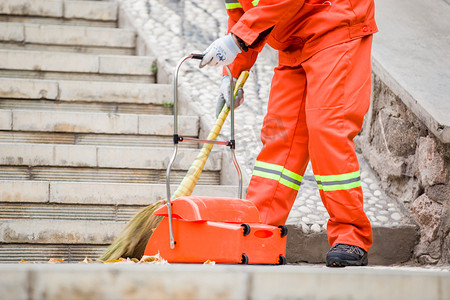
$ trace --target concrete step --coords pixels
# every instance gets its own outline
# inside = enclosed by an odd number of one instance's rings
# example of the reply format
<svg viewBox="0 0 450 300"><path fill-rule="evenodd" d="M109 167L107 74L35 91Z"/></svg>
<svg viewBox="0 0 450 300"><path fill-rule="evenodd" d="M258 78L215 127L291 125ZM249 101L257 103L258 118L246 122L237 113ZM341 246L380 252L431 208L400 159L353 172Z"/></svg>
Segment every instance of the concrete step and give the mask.
<svg viewBox="0 0 450 300"><path fill-rule="evenodd" d="M16 78L0 78L0 98L7 99L16 99L57 100L65 102L123 103L138 104L157 104L161 105L173 103L173 85L165 84L132 83L120 82L99 82L95 81L55 80L24 79Z"/></svg>
<svg viewBox="0 0 450 300"><path fill-rule="evenodd" d="M24 244L45 244L49 245L56 244L82 244L109 245L117 238L119 234L126 225L126 222L103 221L69 220L0 220L0 244L7 244L15 243Z"/></svg>
<svg viewBox="0 0 450 300"><path fill-rule="evenodd" d="M0 22L28 23L50 25L58 25L77 26L106 28L117 28L117 20L107 21L96 20L76 19L69 19L54 17L30 16L10 15L0 14Z"/></svg>
<svg viewBox="0 0 450 300"><path fill-rule="evenodd" d="M135 54L136 38L136 34L134 30L129 29L107 28L88 27L36 24L27 24L16 22L0 22L0 48L7 49L18 49L47 51L60 52L60 51L90 53L133 55Z"/></svg>
<svg viewBox="0 0 450 300"><path fill-rule="evenodd" d="M12 207L19 205L46 205L50 208L59 205L59 207L67 207L75 205L87 207L95 205L97 207L102 206L110 209L118 206L125 207L130 207L145 206L153 203L156 201L167 199L165 183L157 184L117 183L119 184L105 183L46 181L12 180L0 180L0 201L3 208L6 204ZM193 191L193 195L198 195L216 197L235 197L237 194L237 187L231 186L208 185L198 184ZM172 183L171 188L172 194L178 186L178 185Z"/></svg>
<svg viewBox="0 0 450 300"><path fill-rule="evenodd" d="M163 147L173 148L173 136L137 135L97 134L62 133L29 132L7 131L0 131L0 143L21 143L44 144L56 144L79 145L115 146L138 147L154 147L158 148ZM199 144L193 143L179 143L177 147L182 148L198 149Z"/></svg>
<svg viewBox="0 0 450 300"><path fill-rule="evenodd" d="M86 205L65 205L29 204L20 203L16 204L9 204L0 203L1 210L0 213L0 220L7 221L15 220L17 221L22 220L28 222L24 220L68 220L101 221L110 221L127 222L145 206L123 206L119 205L114 207L110 206Z"/></svg>
<svg viewBox="0 0 450 300"><path fill-rule="evenodd" d="M95 146L83 145L61 145L5 143L0 145L1 152L0 159L0 165L5 166L50 167L73 167L96 168L166 169L168 163L172 155L173 150L169 148L124 147ZM177 170L187 170L194 160L198 153L197 149L179 149L177 157L173 164L172 169ZM213 171L220 171L222 152L212 151L205 165L204 170Z"/></svg>
<svg viewBox="0 0 450 300"><path fill-rule="evenodd" d="M39 79L83 80L133 82L142 82L151 83L155 82L155 59L151 57L139 56L104 55L56 52L48 52L17 50L0 50L0 77L26 78Z"/></svg>
<svg viewBox="0 0 450 300"><path fill-rule="evenodd" d="M85 299L94 298L98 300L127 299L243 299L254 300L301 299L389 299L404 300L447 299L450 292L450 272L442 268L391 267L327 268L320 266L293 265L279 266L212 265L190 264L150 265L123 264L17 264L0 266L1 281L0 292L12 299L70 299L74 298Z"/></svg>
<svg viewBox="0 0 450 300"><path fill-rule="evenodd" d="M0 181L0 186L2 190L0 201L0 220L25 220L73 220L127 222L144 207L157 201L167 199L166 192L166 186L162 184L101 184L66 182L12 181ZM194 195L210 196L233 197L237 196L237 187L227 186L210 186L200 185L196 187ZM23 189L25 188L35 188L35 193ZM177 186L172 184L172 193L176 190Z"/></svg>
<svg viewBox="0 0 450 300"><path fill-rule="evenodd" d="M173 108L169 106L152 104L139 104L129 103L107 102L86 102L76 101L70 102L55 100L42 100L34 99L30 100L20 99L0 99L0 110L28 110L48 111L71 112L101 113L118 114L161 115L173 115Z"/></svg>
<svg viewBox="0 0 450 300"><path fill-rule="evenodd" d="M102 21L117 21L118 7L117 2L109 1L83 1L61 0L2 0L2 4L0 6L0 14L12 16L26 16L47 17L69 19L78 19Z"/></svg>
<svg viewBox="0 0 450 300"><path fill-rule="evenodd" d="M97 133L118 134L169 135L173 134L173 117L166 115L123 114L113 113L62 112L35 110L0 110L0 130L23 131L53 132L78 133ZM198 117L192 116L179 116L178 119L179 134L187 136L197 136L199 129L199 124Z"/></svg>
<svg viewBox="0 0 450 300"><path fill-rule="evenodd" d="M21 221L26 223L30 220L56 220L101 221L128 222L143 208L159 200L167 199L165 185L161 184L101 184L66 182L12 181L0 181L2 189L0 201L0 222ZM214 186L198 185L195 190L194 195L210 196L233 197L237 196L237 187L227 186ZM32 193L22 188L36 188L36 193ZM172 184L172 193L176 190L177 186Z"/></svg>
<svg viewBox="0 0 450 300"><path fill-rule="evenodd" d="M38 244L0 244L0 263L16 263L22 260L29 262L47 262L49 259L54 258L64 259L65 262L74 263L80 262L87 257L95 259L101 256L106 249L108 245L93 245L71 244L48 245Z"/></svg>
<svg viewBox="0 0 450 300"><path fill-rule="evenodd" d="M39 167L17 166L0 166L0 180L18 180L72 182L107 183L152 183L165 184L166 180L166 169L160 169L123 168L107 168L67 167ZM212 171L204 170L199 179L198 184L203 185L220 185L220 171ZM186 170L173 170L170 174L170 182L174 184L179 184L186 175Z"/></svg>

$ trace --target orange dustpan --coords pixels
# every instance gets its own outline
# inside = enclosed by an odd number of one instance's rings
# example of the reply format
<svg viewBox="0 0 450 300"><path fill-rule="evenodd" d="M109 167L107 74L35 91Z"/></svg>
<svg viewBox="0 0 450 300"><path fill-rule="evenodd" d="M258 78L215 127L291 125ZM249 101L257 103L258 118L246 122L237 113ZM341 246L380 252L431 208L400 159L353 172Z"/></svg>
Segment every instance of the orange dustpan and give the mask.
<svg viewBox="0 0 450 300"><path fill-rule="evenodd" d="M285 264L286 238L287 231L285 226L278 227L262 224L258 210L251 201L241 199L186 196L178 198L172 201L172 221L175 243L174 248L170 248L169 222L167 206L163 206L153 213L164 217L149 239L144 255L154 255L158 253L169 262L178 263L202 263L208 260L218 263Z"/></svg>
<svg viewBox="0 0 450 300"><path fill-rule="evenodd" d="M250 201L241 199L242 189L242 182L241 173L234 152L235 147L234 132L234 114L233 101L231 101L231 108L224 107L221 116L226 111L225 117L231 110L231 141L224 142L209 140L186 139L177 135L177 82L179 67L188 59L202 59L202 54L192 54L181 59L176 69L174 81L175 90L174 105L174 141L175 149L167 169L166 184L168 199L170 199L170 170L177 153L177 143L184 141L199 142L211 144L219 144L229 146L232 153L233 162L236 167L239 178L239 185L238 198L222 198L191 196L178 197L173 200L168 200L166 205L156 210L153 215L164 217L149 239L144 254L151 256L158 253L169 262L180 263L202 263L209 260L219 263L285 264L286 241L287 229L284 225L276 227L262 223L259 213L255 205ZM231 82L230 98L233 96L233 84L230 70L226 66Z"/></svg>

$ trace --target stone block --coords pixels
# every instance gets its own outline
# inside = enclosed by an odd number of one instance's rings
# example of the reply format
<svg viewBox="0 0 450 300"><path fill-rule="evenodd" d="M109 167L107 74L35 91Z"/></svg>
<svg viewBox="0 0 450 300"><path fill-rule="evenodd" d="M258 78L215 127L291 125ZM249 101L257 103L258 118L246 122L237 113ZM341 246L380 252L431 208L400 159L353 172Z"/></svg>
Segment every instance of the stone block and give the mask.
<svg viewBox="0 0 450 300"><path fill-rule="evenodd" d="M91 46L114 47L134 47L135 43L135 33L131 30L107 28L93 27L60 26L36 24L26 24L25 29L26 43L48 44L57 45Z"/></svg>
<svg viewBox="0 0 450 300"><path fill-rule="evenodd" d="M173 116L153 115L139 115L139 134L152 134L169 135L173 134ZM178 134L186 136L197 136L199 129L199 118L196 116L178 116Z"/></svg>
<svg viewBox="0 0 450 300"><path fill-rule="evenodd" d="M308 263L325 263L326 254L330 247L328 243L328 240L326 232L307 234L304 233L301 228L293 225L289 225L288 228L286 257L289 263L307 262Z"/></svg>
<svg viewBox="0 0 450 300"><path fill-rule="evenodd" d="M154 63L154 59L150 57L134 56L128 56L106 55L99 55L99 73L104 74L116 74L139 75L153 75L152 67Z"/></svg>
<svg viewBox="0 0 450 300"><path fill-rule="evenodd" d="M2 148L2 155L0 158L0 164L6 165L35 166L96 166L96 149L92 146L70 146L60 145L56 146L52 145L36 144L5 144Z"/></svg>
<svg viewBox="0 0 450 300"><path fill-rule="evenodd" d="M436 239L439 228L443 208L441 204L433 201L425 194L424 194L419 197L412 203L411 214L420 226L421 232L421 241L425 241L430 242Z"/></svg>
<svg viewBox="0 0 450 300"><path fill-rule="evenodd" d="M50 185L50 203L73 204L90 204L113 205L149 205L159 200L163 200L167 199L166 192L166 184L134 184L124 183L120 184L106 183L97 183L93 184L89 183L57 182L52 182ZM193 195L217 197L236 197L237 193L237 188L233 186L215 186L197 185L193 191ZM171 191L175 191L178 186L172 184Z"/></svg>
<svg viewBox="0 0 450 300"><path fill-rule="evenodd" d="M23 79L9 78L0 78L0 98L25 99L56 99L58 92L58 85L56 81L44 80Z"/></svg>
<svg viewBox="0 0 450 300"><path fill-rule="evenodd" d="M448 180L448 169L446 165L445 160L441 153L443 152L438 150L438 146L433 138L427 137L421 137L419 141L417 152L417 156L416 161L419 174L421 180L423 185L428 186L432 186L436 184L446 184Z"/></svg>
<svg viewBox="0 0 450 300"><path fill-rule="evenodd" d="M373 245L369 253L369 265L388 265L404 263L410 261L412 256L414 247L418 240L419 234L417 226L408 224L402 224L404 225L385 227L373 227Z"/></svg>
<svg viewBox="0 0 450 300"><path fill-rule="evenodd" d="M70 19L83 19L105 21L113 21L117 20L117 13L118 7L115 2L103 1L72 1L64 0L64 17Z"/></svg>
<svg viewBox="0 0 450 300"><path fill-rule="evenodd" d="M389 150L393 155L401 157L406 157L415 153L417 136L419 135L419 130L413 126L410 122L401 118L390 115L384 115L383 111L379 111L379 117L383 124L379 125L384 127L379 134L379 137L381 137L381 141L378 141L379 144L386 142Z"/></svg>
<svg viewBox="0 0 450 300"><path fill-rule="evenodd" d="M0 14L21 15L35 16L48 17L62 17L63 13L63 0L2 0L0 3Z"/></svg>
<svg viewBox="0 0 450 300"><path fill-rule="evenodd" d="M433 200L441 204L448 203L450 203L450 185L448 184L436 184L438 185L429 186L425 188L425 192L428 197Z"/></svg>
<svg viewBox="0 0 450 300"><path fill-rule="evenodd" d="M14 42L23 42L24 40L24 25L19 23L14 23L0 22L0 39L1 41Z"/></svg>
<svg viewBox="0 0 450 300"><path fill-rule="evenodd" d="M156 169L166 169L173 152L173 150L169 148L144 148L134 147L130 148L118 147L98 147L98 166L103 167L120 168L124 167L131 168ZM184 149L180 149L172 167L175 170L184 170L188 169L198 154L198 150ZM220 153L212 151L204 167L205 170L220 170Z"/></svg>
<svg viewBox="0 0 450 300"><path fill-rule="evenodd" d="M0 110L0 130L11 130L12 124L12 111L10 110Z"/></svg>
<svg viewBox="0 0 450 300"><path fill-rule="evenodd" d="M108 245L112 243L117 237L126 224L121 222L66 220L40 220L0 220L0 243L27 243L50 244L85 244Z"/></svg>
<svg viewBox="0 0 450 300"><path fill-rule="evenodd" d="M95 146L90 146L82 145L84 146L62 145L55 145L53 152L53 161L52 165L59 166L85 167L94 167L98 164L97 157L97 150Z"/></svg>
<svg viewBox="0 0 450 300"><path fill-rule="evenodd" d="M60 94L58 99L66 101L79 101L81 100L89 102L113 102L128 103L151 104L162 104L165 102L170 102L172 97L173 89L170 85L160 84L125 83L98 82L94 81L89 82L67 81L59 81Z"/></svg>
<svg viewBox="0 0 450 300"><path fill-rule="evenodd" d="M98 57L95 55L73 53L51 52L28 51L14 50L0 50L0 68L3 69L22 70L35 71L50 71L73 72L98 73Z"/></svg>
<svg viewBox="0 0 450 300"><path fill-rule="evenodd" d="M136 134L138 130L138 119L137 115L127 114L99 113L69 112L35 111L15 110L13 114L13 129L24 131L44 131L92 133L105 133L128 134Z"/></svg>
<svg viewBox="0 0 450 300"><path fill-rule="evenodd" d="M9 202L13 203L28 202L41 203L49 201L49 182L31 181L20 181L0 180L0 202Z"/></svg>
<svg viewBox="0 0 450 300"><path fill-rule="evenodd" d="M90 204L113 205L151 205L154 201L162 199L162 189L159 191L155 191L154 186L147 184L129 184L125 183L121 184L109 183L97 183L93 184L89 183L57 182L52 182L50 186L50 203L75 204Z"/></svg>
<svg viewBox="0 0 450 300"><path fill-rule="evenodd" d="M373 227L373 245L369 253L369 265L383 265L398 264L406 262L410 260L412 255L415 244L418 238L417 228L413 225L406 225L387 227ZM301 228L293 225L288 225L287 247L287 251L286 255L288 262L293 263L303 262L312 263L325 263L326 254L330 247L326 232L314 233L304 233Z"/></svg>

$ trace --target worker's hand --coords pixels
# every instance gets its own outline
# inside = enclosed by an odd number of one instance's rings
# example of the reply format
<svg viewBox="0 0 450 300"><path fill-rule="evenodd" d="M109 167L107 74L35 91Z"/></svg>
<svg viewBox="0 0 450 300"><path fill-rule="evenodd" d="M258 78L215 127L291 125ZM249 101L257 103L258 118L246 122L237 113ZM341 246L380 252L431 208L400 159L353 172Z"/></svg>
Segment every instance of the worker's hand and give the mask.
<svg viewBox="0 0 450 300"><path fill-rule="evenodd" d="M230 81L229 76L224 76L222 79L220 88L220 92L217 103L216 108L216 118L219 115L225 103L228 107L231 107L230 94ZM241 105L244 101L244 92L242 87L241 86L238 90L236 97L234 99L234 108L236 108ZM237 79L233 78L234 83L236 83Z"/></svg>
<svg viewBox="0 0 450 300"><path fill-rule="evenodd" d="M203 53L203 57L200 63L200 69L206 65L213 66L221 66L231 64L239 53L241 52L241 50L230 33L227 35L214 41Z"/></svg>

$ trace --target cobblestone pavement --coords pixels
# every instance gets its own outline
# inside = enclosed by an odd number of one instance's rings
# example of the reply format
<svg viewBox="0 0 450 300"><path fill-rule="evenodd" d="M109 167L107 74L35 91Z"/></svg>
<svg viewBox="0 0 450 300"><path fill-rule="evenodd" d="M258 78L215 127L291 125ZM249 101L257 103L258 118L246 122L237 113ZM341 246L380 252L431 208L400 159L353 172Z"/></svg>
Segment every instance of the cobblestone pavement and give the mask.
<svg viewBox="0 0 450 300"><path fill-rule="evenodd" d="M223 1L217 0L176 1L150 0L120 0L126 10L133 15L135 23L138 27L143 28L146 35L156 42L152 46L160 61L173 68L181 58L190 53L201 53L213 41L226 33L226 23L227 17ZM256 64L253 68L245 87L245 103L236 110L236 134L237 148L236 153L245 177L250 178L255 159L260 150L262 145L259 138L259 134L266 109L273 69L276 65L276 53L270 49L265 49L260 55ZM221 75L221 69L207 67L200 70L197 66L198 62L190 62L185 64L180 72L180 85L190 92L192 101L198 106L202 118L206 118L209 124L213 124L213 118ZM360 156L361 179L365 200L365 210L373 226L394 226L409 222L407 218L395 202L384 195L379 184L379 180L371 170L364 159ZM288 219L287 224L300 226L305 233L325 231L328 215L321 201L311 168L309 166L303 180L301 189ZM228 128L225 124L223 131L224 136L228 135Z"/></svg>

